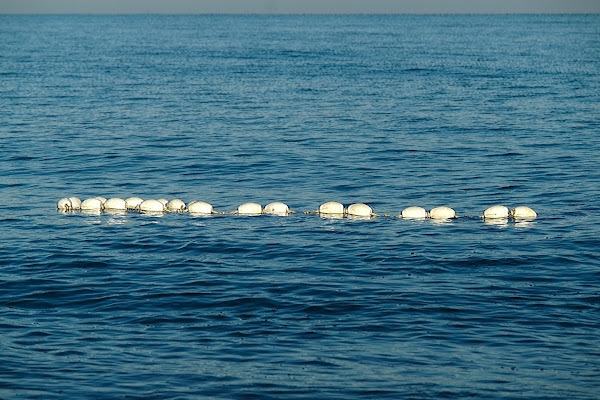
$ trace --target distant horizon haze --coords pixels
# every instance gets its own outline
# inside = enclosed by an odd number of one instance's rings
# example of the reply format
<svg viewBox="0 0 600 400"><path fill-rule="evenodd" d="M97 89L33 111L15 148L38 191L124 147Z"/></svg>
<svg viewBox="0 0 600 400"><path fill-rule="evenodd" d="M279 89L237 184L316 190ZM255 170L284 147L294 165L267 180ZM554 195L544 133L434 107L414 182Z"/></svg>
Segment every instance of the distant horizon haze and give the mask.
<svg viewBox="0 0 600 400"><path fill-rule="evenodd" d="M0 14L250 14L254 13L261 14L505 14L521 14L600 13L600 0L506 0L501 2L488 0L451 0L447 1L435 0L372 0L368 2L357 0L206 0L199 1L189 0L174 0L167 2L156 0L108 0L101 2L89 0L0 0Z"/></svg>

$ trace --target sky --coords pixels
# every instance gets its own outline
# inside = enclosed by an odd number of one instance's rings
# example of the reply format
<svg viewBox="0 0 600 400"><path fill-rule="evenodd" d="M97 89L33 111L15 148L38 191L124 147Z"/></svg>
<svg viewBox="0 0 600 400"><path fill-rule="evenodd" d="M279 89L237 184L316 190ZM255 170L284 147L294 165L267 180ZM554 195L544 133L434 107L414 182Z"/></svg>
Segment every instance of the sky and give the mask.
<svg viewBox="0 0 600 400"><path fill-rule="evenodd" d="M0 14L26 13L43 14L99 13L104 14L156 13L182 14L195 13L358 13L529 13L600 13L600 0L0 0Z"/></svg>

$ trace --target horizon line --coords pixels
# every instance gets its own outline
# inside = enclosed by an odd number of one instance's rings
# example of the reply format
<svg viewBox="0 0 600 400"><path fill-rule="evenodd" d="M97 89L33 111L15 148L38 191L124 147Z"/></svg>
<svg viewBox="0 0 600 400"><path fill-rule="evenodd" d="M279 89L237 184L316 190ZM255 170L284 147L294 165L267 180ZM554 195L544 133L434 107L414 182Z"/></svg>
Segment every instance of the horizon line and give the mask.
<svg viewBox="0 0 600 400"><path fill-rule="evenodd" d="M134 16L150 15L183 16L187 15L191 16L228 15L234 16L236 15L277 16L302 16L313 15L317 16L366 15L379 15L383 16L387 15L392 16L397 15L426 16L430 15L434 16L449 15L550 15L600 15L600 12L554 12L550 11L540 12L512 12L508 11L504 12L460 12L455 12L55 12L0 12L0 15L5 16L15 15L26 16L41 15L55 16L78 15L82 16L86 15L109 16L125 16L129 15Z"/></svg>

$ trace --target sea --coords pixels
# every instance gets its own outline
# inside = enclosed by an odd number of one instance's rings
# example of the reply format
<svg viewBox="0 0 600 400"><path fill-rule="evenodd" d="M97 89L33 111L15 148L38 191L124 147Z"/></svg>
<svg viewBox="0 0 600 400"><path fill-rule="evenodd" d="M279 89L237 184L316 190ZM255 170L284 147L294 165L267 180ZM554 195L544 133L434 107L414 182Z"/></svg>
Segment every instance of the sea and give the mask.
<svg viewBox="0 0 600 400"><path fill-rule="evenodd" d="M463 399L599 399L600 379L600 15L0 15L0 399ZM57 200L69 196L196 200L211 203L218 214L201 216L184 214L57 212ZM326 201L369 204L373 218L334 218L314 213ZM447 221L402 219L397 216L408 206L452 206L458 217ZM531 207L539 215L534 220L481 219L484 209L494 205ZM234 214L240 203L283 201L296 213L285 216Z"/></svg>

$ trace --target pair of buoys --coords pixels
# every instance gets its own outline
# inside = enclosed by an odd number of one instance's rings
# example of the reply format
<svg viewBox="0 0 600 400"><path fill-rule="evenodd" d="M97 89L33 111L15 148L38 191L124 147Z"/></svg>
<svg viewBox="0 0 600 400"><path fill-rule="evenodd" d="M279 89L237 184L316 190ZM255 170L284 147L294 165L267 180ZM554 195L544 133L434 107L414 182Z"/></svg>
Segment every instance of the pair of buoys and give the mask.
<svg viewBox="0 0 600 400"><path fill-rule="evenodd" d="M81 205L82 203L80 199L76 197L70 197L68 198L62 198L58 201L57 206L58 210L61 211L70 211L79 210L81 209Z"/></svg>
<svg viewBox="0 0 600 400"><path fill-rule="evenodd" d="M127 210L134 210L149 213L176 212L182 212L186 211L186 206L184 202L178 199L168 200L163 198L157 199L150 199L144 200L138 197L132 197L125 200L127 206Z"/></svg>
<svg viewBox="0 0 600 400"><path fill-rule="evenodd" d="M422 219L429 218L439 220L446 220L456 218L456 214L455 210L451 208L446 206L442 206L436 207L427 212L424 208L416 206L412 206L406 208L402 211L400 216L403 218L412 219Z"/></svg>
<svg viewBox="0 0 600 400"><path fill-rule="evenodd" d="M249 202L240 205L235 213L243 215L255 215L264 214L283 215L287 215L291 213L288 205L282 202L274 202L267 204L264 208L258 203Z"/></svg>
<svg viewBox="0 0 600 400"><path fill-rule="evenodd" d="M332 216L343 216L345 215L353 217L370 217L375 216L371 207L363 203L359 203L351 204L346 210L343 204L336 202L331 201L321 204L317 213Z"/></svg>
<svg viewBox="0 0 600 400"><path fill-rule="evenodd" d="M514 208L510 210L505 206L501 205L497 205L490 207L485 210L483 216L484 219L505 219L509 218L520 219L534 219L537 217L537 213L529 207L525 206L519 206Z"/></svg>

